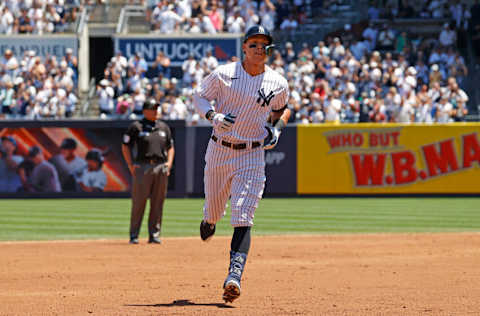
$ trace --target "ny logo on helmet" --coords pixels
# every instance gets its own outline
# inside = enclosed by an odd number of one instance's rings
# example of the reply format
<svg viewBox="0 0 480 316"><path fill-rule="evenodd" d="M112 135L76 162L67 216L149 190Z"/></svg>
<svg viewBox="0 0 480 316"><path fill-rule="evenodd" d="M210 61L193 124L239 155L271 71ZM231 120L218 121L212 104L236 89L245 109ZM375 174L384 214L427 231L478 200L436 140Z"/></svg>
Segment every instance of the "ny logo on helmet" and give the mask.
<svg viewBox="0 0 480 316"><path fill-rule="evenodd" d="M268 97L265 93L263 88L261 88L261 89L257 91L259 95L259 96L257 99L257 103L259 103L263 100L262 104L259 105L263 107L266 106L264 105L268 106L271 100L274 96L274 94L272 90L268 95Z"/></svg>

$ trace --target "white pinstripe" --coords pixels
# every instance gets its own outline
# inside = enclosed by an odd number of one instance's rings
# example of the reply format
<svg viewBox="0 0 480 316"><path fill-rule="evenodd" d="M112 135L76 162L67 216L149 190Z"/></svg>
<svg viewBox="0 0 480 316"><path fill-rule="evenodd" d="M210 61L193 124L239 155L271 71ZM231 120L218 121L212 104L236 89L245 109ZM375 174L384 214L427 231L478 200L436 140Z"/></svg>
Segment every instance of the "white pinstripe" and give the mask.
<svg viewBox="0 0 480 316"><path fill-rule="evenodd" d="M213 133L220 139L216 142L210 140L205 158L206 164L204 176L205 192L204 219L211 223L217 223L225 214L226 204L230 196L232 213L231 222L232 226L252 226L255 211L263 194L265 182L265 170L264 151L261 146L251 150L251 142L255 141L263 144L263 140L267 135L265 124L271 111L281 109L285 106L288 96L288 85L286 80L279 74L267 66L265 72L256 76L252 76L245 72L240 61L220 66L204 79L197 92L199 96L211 101L215 100L215 111L226 114L231 113L236 115L235 123L230 131L226 132L214 128ZM260 88L268 95L272 91L274 96L268 105L262 106L263 100L257 103ZM221 145L222 140L233 143L248 143L248 149L236 150Z"/></svg>

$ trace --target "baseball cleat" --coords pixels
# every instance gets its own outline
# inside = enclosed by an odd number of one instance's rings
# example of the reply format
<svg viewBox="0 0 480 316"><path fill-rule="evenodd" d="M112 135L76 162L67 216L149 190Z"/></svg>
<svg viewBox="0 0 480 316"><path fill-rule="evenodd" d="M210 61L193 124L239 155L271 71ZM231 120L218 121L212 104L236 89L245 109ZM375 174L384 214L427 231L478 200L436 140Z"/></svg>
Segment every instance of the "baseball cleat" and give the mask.
<svg viewBox="0 0 480 316"><path fill-rule="evenodd" d="M239 297L241 292L240 287L240 285L237 280L227 278L227 280L224 285L224 289L223 300L227 303L231 303Z"/></svg>
<svg viewBox="0 0 480 316"><path fill-rule="evenodd" d="M200 225L200 234L201 238L203 241L207 241L211 239L213 236L215 232L216 226L215 224L210 224L205 221L202 220L201 224Z"/></svg>
<svg viewBox="0 0 480 316"><path fill-rule="evenodd" d="M138 238L133 237L131 238L130 239L129 243L132 244L138 244L139 243Z"/></svg>
<svg viewBox="0 0 480 316"><path fill-rule="evenodd" d="M157 237L150 237L148 241L148 243L161 244L161 240Z"/></svg>

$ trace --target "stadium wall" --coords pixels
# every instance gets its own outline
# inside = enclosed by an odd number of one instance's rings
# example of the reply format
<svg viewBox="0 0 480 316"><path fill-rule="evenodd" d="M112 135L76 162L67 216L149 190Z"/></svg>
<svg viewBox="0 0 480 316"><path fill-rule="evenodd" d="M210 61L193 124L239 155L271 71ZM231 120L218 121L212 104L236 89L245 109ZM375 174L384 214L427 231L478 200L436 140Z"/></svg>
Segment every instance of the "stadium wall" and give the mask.
<svg viewBox="0 0 480 316"><path fill-rule="evenodd" d="M480 194L480 139L479 135L480 123L459 123L453 124L419 125L381 124L303 125L298 127L298 194L370 195L399 194Z"/></svg>
<svg viewBox="0 0 480 316"><path fill-rule="evenodd" d="M288 126L275 149L265 153L267 179L264 196L365 196L416 195L480 195L480 123L459 123L457 124L417 125L383 124L350 124L336 125L320 124ZM78 144L76 154L83 159L91 148L98 148L103 152L105 161L102 168L108 180L103 192L90 193L73 190L58 192L31 192L23 190L19 184L6 176L1 163L4 155L0 150L0 198L43 197L129 197L131 178L121 153L122 134L132 121L4 121L0 123L0 137L10 136L14 138L17 148L15 154L27 161L29 149L35 145L40 146L47 161L59 154L62 141L67 137L75 139ZM169 121L175 140L176 157L168 189L168 197L203 197L203 182L204 156L211 133L211 128L207 126L186 126L185 121Z"/></svg>

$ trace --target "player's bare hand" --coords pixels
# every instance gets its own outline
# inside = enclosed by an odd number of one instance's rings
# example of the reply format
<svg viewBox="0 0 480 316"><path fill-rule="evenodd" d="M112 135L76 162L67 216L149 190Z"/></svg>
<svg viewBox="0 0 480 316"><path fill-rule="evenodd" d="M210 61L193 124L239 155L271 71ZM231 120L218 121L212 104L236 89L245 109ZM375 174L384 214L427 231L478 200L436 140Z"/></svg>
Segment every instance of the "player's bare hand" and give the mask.
<svg viewBox="0 0 480 316"><path fill-rule="evenodd" d="M269 126L265 126L268 132L268 135L264 142L263 148L266 150L270 150L274 148L278 143L279 138L281 134L281 131L278 129L274 127Z"/></svg>
<svg viewBox="0 0 480 316"><path fill-rule="evenodd" d="M230 131L232 127L235 122L236 116L230 113L225 115L221 113L215 113L212 119L212 123L214 127L224 131Z"/></svg>

